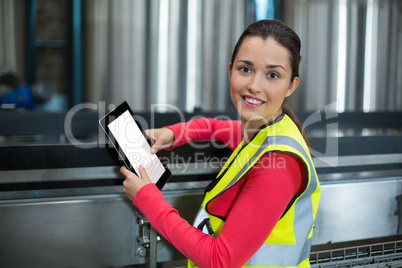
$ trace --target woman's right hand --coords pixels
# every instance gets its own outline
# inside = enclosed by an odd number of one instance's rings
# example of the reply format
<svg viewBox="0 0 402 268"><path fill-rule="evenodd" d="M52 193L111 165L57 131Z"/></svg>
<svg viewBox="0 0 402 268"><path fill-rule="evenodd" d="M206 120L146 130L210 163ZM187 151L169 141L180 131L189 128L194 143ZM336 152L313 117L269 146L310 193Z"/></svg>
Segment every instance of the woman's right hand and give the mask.
<svg viewBox="0 0 402 268"><path fill-rule="evenodd" d="M146 135L154 142L151 148L151 153L157 153L159 150L168 148L172 146L174 142L174 137L175 139L174 133L171 129L167 128L159 128L157 129L149 129L145 130Z"/></svg>

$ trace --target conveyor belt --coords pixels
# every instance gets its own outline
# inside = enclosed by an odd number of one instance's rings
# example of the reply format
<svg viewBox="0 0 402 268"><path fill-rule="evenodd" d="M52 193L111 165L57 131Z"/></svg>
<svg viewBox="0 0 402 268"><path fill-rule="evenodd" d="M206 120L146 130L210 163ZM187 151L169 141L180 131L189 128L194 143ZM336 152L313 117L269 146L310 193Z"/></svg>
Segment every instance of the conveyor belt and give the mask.
<svg viewBox="0 0 402 268"><path fill-rule="evenodd" d="M39 203L40 199L51 198L77 198L82 199L89 196L102 195L120 195L124 196L123 187L121 184L116 186L83 187L72 188L50 189L27 190L9 191L0 191L0 200L2 204L9 203L6 201L13 202L20 200L26 203L26 199L34 199ZM209 183L209 181L195 181L191 182L175 182L166 184L162 192L168 192L169 194L192 193L202 193L205 188Z"/></svg>
<svg viewBox="0 0 402 268"><path fill-rule="evenodd" d="M311 252L310 257L311 268L359 267L402 267L402 240L395 240L393 241L381 242L347 247L324 250L316 251Z"/></svg>
<svg viewBox="0 0 402 268"><path fill-rule="evenodd" d="M0 146L0 212L0 249L0 266L11 267L31 266L35 262L38 267L56 266L61 267L82 266L109 267L113 266L140 265L146 261L141 247L136 240L139 230L133 207L123 193L122 184L123 177L118 170L121 165L114 150L102 144L91 148L81 148L58 138L64 135L63 115L41 115L33 114L32 118L17 113L10 115L23 120L12 120L7 116L0 114L0 123L8 123L0 131L0 139L5 141ZM345 121L345 114L308 126L308 131L321 134L310 139L313 152L313 158L321 184L322 195L317 214L312 244L311 267L402 267L400 261L402 233L402 143L400 114L351 115L354 119ZM197 148L183 146L169 152L160 152L174 175L163 190L164 197L187 221L192 222L203 195L203 189L216 175L223 164L215 161L224 158L231 152L227 149L204 145ZM91 135L98 142L97 114L90 114L73 127L73 135L82 142ZM170 263L185 258L164 239L158 245L158 263ZM394 240L380 240L357 245L350 242L388 236L399 236ZM339 132L336 137L327 133L327 124L339 122ZM346 129L353 128L381 128L381 131L373 131L371 136L358 136L362 129ZM40 135L37 140L26 141L19 139L27 135ZM43 123L33 133L27 124L36 125L35 120ZM53 135L53 140L46 145L42 139ZM164 115L159 124L169 124ZM354 135L344 137L345 132ZM328 244L338 246L328 248ZM20 137L7 137L14 134Z"/></svg>
<svg viewBox="0 0 402 268"><path fill-rule="evenodd" d="M37 198L105 194L123 194L121 185L124 178L119 171L119 167L113 166L107 166L105 167L91 167L51 169L18 170L0 171L0 200ZM204 189L210 180L199 180L198 175L207 175L212 178L216 175L219 170L216 166L206 166L195 163L187 163L186 165L168 164L168 165L176 179L165 186L164 191L199 191ZM320 168L324 168L329 165L324 163L325 159L314 159L316 164L321 184L338 183L345 181L349 182L354 181L371 181L381 179L400 178L402 175L402 169L344 172L338 172L326 173L320 172ZM402 154L393 154L389 155L375 156L375 162L369 160L374 159L372 156L351 156L339 157L338 162L338 169L345 166L368 165L380 165L386 163L402 163Z"/></svg>

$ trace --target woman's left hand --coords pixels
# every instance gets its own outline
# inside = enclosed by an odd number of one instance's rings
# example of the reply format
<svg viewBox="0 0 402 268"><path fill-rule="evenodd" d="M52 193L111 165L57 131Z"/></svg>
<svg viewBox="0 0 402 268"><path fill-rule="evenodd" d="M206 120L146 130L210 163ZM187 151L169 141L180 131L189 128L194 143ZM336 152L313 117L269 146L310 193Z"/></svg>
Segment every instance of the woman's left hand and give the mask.
<svg viewBox="0 0 402 268"><path fill-rule="evenodd" d="M126 178L123 183L124 187L124 191L127 197L131 200L133 200L135 196L141 188L147 184L152 183L147 174L145 170L141 165L139 168L139 170L141 178L137 176L137 175L130 171L124 166L122 166L120 170L121 172Z"/></svg>

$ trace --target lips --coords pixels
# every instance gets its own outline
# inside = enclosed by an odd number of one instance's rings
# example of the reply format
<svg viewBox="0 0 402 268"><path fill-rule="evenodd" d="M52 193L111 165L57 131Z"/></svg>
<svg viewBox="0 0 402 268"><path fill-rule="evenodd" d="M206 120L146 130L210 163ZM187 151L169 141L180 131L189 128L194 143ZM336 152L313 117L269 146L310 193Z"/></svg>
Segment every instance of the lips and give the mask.
<svg viewBox="0 0 402 268"><path fill-rule="evenodd" d="M252 107L256 107L260 106L265 103L265 102L257 98L252 96L246 95L247 96L242 96L242 99L244 103L248 106Z"/></svg>

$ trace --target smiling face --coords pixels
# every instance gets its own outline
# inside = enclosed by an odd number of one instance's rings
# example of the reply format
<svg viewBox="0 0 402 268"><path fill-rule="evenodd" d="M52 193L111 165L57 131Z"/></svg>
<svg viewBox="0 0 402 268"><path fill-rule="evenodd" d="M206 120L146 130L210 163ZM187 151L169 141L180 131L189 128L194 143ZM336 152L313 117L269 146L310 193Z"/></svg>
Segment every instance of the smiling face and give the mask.
<svg viewBox="0 0 402 268"><path fill-rule="evenodd" d="M229 72L231 88L230 93L232 102L242 119L244 129L246 128L255 130L279 117L282 112L281 106L286 96L290 96L297 87L300 79L296 76L291 83L292 70L287 49L271 38L265 40L260 37L248 37L243 42L233 62L229 64Z"/></svg>

